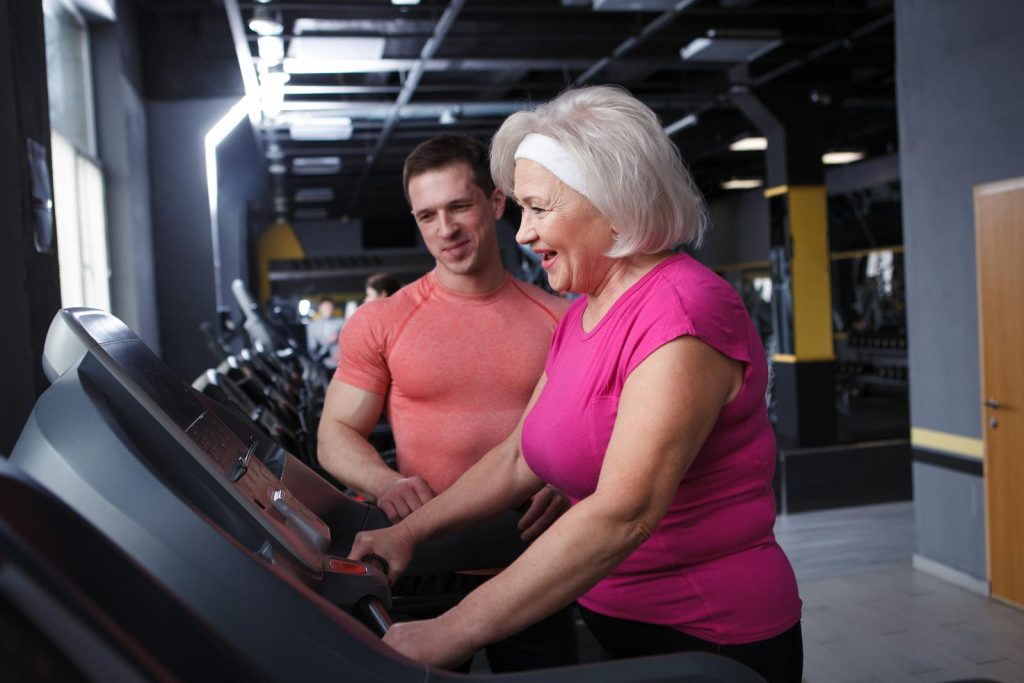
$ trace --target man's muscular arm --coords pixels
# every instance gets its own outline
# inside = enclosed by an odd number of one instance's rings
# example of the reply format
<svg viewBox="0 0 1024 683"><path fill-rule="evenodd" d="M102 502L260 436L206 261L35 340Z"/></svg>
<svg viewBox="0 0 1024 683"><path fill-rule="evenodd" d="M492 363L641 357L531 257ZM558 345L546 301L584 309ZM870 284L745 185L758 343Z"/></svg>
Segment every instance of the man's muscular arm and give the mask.
<svg viewBox="0 0 1024 683"><path fill-rule="evenodd" d="M392 522L397 522L432 498L434 493L428 484L419 477L404 477L387 466L367 439L382 414L385 396L364 390L335 379L329 386L318 432L318 458L321 464L332 476L359 493L377 502Z"/></svg>

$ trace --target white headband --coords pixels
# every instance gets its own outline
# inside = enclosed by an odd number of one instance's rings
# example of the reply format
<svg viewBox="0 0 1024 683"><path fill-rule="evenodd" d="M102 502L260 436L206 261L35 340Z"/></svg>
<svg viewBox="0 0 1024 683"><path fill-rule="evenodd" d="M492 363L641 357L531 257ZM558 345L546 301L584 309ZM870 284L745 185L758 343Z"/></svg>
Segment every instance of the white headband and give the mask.
<svg viewBox="0 0 1024 683"><path fill-rule="evenodd" d="M564 183L586 198L591 199L583 172L576 160L555 140L542 134L530 133L523 138L514 154L514 160L524 158L535 162L543 166Z"/></svg>

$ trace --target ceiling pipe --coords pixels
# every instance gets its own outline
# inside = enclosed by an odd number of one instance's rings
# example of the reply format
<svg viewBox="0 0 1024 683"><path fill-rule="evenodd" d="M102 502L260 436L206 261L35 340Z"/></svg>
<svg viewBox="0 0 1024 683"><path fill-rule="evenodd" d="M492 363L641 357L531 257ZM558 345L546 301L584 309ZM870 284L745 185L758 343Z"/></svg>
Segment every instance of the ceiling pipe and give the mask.
<svg viewBox="0 0 1024 683"><path fill-rule="evenodd" d="M837 39L810 52L806 57L795 59L760 76L750 84L754 87L758 87L783 75L797 68L813 61L842 47L848 46L852 40L858 39L892 22L894 16L890 13L857 29L845 37Z"/></svg>
<svg viewBox="0 0 1024 683"><path fill-rule="evenodd" d="M378 154L387 143L399 119L402 109L411 99L423 74L426 63L433 58L461 10L466 0L452 0L439 19L432 36L422 48L419 59L407 76L403 88L398 97L371 152L367 156L367 163L362 174L353 189L352 197L346 214L352 216L359 201L362 189Z"/></svg>
<svg viewBox="0 0 1024 683"><path fill-rule="evenodd" d="M601 59L589 68L572 82L572 87L579 87L585 83L608 66L613 61L623 57L643 43L655 33L663 28L697 0L680 0L672 9L665 12L643 28L638 35L632 36L616 47L610 55Z"/></svg>

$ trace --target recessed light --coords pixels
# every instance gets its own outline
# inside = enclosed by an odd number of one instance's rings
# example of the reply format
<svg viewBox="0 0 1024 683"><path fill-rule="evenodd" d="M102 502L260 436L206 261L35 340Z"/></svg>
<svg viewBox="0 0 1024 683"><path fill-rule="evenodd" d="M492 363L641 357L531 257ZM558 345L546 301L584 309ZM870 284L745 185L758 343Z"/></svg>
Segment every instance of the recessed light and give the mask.
<svg viewBox="0 0 1024 683"><path fill-rule="evenodd" d="M722 182L720 186L722 189L729 190L738 190L753 189L763 185L763 180L758 178L734 178Z"/></svg>
<svg viewBox="0 0 1024 683"><path fill-rule="evenodd" d="M862 160L865 156L864 152L856 151L834 151L825 153L822 157L822 162L827 165L838 165L851 163Z"/></svg>
<svg viewBox="0 0 1024 683"><path fill-rule="evenodd" d="M729 149L732 151L763 151L767 149L767 139L764 137L746 137L741 139L737 140L730 144Z"/></svg>
<svg viewBox="0 0 1024 683"><path fill-rule="evenodd" d="M250 20L248 26L255 33L261 36L272 36L282 34L284 28L279 16L266 7L256 7Z"/></svg>

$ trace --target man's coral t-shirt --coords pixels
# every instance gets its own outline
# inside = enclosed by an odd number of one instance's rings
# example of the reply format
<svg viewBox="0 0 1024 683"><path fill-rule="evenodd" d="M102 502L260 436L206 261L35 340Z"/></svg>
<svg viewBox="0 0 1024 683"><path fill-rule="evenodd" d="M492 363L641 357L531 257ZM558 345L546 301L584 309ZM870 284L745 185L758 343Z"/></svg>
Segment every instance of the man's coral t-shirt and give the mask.
<svg viewBox="0 0 1024 683"><path fill-rule="evenodd" d="M406 476L421 476L438 493L447 488L466 470L513 431L543 371L553 331L569 302L508 276L497 290L483 295L464 295L443 288L431 272L390 297L361 306L343 328L340 339L340 361L334 377L357 388L386 396L385 412L394 433L399 471Z"/></svg>

